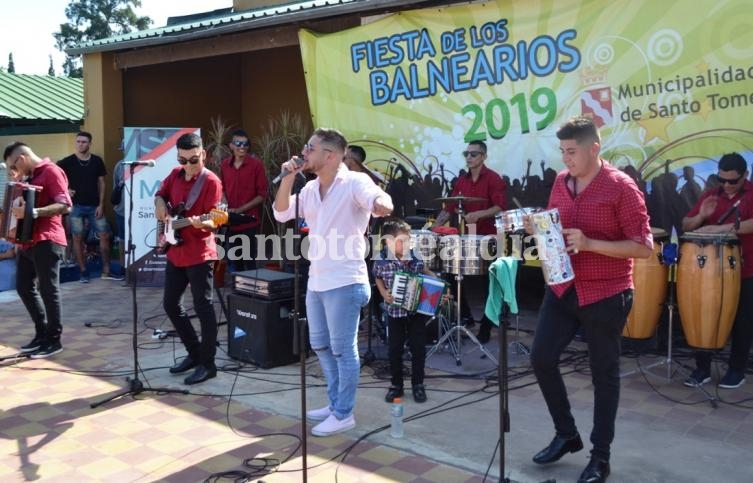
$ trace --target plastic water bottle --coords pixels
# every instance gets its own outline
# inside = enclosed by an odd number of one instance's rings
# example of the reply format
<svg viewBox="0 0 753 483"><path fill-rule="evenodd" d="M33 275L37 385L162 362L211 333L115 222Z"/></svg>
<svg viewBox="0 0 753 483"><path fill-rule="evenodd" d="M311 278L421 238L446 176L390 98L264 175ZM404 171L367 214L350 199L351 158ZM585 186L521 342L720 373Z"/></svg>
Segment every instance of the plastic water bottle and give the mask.
<svg viewBox="0 0 753 483"><path fill-rule="evenodd" d="M392 437L397 438L402 438L404 433L403 430L403 407L401 398L397 397L398 398L394 398L391 408L391 425L390 432Z"/></svg>

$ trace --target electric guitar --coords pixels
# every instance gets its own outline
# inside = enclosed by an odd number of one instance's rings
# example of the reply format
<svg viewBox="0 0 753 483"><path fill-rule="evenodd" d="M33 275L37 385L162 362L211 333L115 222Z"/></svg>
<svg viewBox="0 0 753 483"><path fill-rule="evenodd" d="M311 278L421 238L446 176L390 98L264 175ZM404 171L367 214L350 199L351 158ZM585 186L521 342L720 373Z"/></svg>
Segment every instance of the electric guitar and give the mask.
<svg viewBox="0 0 753 483"><path fill-rule="evenodd" d="M160 253L166 253L170 247L180 245L183 241L180 235L179 231L188 226L192 226L191 221L181 215L185 211L182 203L174 210L170 209L171 215L163 222L158 222L158 236L156 249ZM210 212L199 217L201 221L212 220L217 228L228 222L228 213L220 209L212 209Z"/></svg>

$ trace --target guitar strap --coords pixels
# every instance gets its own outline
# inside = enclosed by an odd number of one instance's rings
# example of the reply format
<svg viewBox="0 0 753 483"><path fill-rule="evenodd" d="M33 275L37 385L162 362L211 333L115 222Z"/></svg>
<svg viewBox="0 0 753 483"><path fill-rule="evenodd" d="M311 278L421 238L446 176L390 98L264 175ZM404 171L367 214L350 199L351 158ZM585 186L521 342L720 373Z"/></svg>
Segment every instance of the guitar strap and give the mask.
<svg viewBox="0 0 753 483"><path fill-rule="evenodd" d="M199 196L205 180L209 171L205 166L200 173L198 178L196 182L192 187L188 195L185 206L185 210L186 212L190 210L197 200Z"/></svg>

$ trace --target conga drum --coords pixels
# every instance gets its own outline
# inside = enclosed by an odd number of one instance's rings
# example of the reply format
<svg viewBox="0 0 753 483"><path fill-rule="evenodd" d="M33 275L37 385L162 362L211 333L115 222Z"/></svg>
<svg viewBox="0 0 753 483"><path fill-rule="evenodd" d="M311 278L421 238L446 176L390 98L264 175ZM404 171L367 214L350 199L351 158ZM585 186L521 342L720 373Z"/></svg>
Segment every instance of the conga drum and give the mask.
<svg viewBox="0 0 753 483"><path fill-rule="evenodd" d="M665 230L658 228L651 228L654 243L653 252L649 258L633 260L633 282L634 286L633 305L622 334L625 338L638 339L647 339L653 337L656 330L668 289L668 276L669 266L662 264L662 251L664 244L668 242L670 237Z"/></svg>
<svg viewBox="0 0 753 483"><path fill-rule="evenodd" d="M741 262L738 238L732 234L712 234L693 232L688 232L681 236L680 257L677 272L677 301L685 338L689 346L699 349L720 349L725 346L731 331L738 305L741 276Z"/></svg>

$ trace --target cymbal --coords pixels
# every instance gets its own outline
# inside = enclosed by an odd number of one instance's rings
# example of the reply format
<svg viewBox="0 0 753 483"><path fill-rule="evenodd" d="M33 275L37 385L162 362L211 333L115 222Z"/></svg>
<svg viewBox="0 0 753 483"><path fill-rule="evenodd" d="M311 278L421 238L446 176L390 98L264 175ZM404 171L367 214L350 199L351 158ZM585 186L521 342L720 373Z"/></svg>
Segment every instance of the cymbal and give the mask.
<svg viewBox="0 0 753 483"><path fill-rule="evenodd" d="M481 202L485 201L485 198L478 197L458 196L452 196L446 197L435 198L435 201L446 202L463 202L470 203Z"/></svg>

